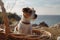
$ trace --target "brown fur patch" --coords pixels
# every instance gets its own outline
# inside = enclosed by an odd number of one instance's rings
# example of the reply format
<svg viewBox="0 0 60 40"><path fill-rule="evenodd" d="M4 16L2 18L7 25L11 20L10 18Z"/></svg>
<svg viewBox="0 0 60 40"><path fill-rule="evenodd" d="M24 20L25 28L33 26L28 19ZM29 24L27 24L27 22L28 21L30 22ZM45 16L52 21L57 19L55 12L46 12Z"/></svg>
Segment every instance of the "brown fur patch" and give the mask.
<svg viewBox="0 0 60 40"><path fill-rule="evenodd" d="M27 13L22 14L25 16L23 17L30 18L28 17L32 16Z"/></svg>

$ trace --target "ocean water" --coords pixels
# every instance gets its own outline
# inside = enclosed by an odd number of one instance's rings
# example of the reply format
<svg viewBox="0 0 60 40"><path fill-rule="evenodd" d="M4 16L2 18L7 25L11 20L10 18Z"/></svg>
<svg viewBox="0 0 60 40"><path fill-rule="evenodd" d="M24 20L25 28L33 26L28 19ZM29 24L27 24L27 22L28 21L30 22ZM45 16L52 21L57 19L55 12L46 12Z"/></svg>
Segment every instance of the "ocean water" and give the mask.
<svg viewBox="0 0 60 40"><path fill-rule="evenodd" d="M46 23L50 26L55 24L60 23L60 15L38 15L37 19L31 22L33 24L38 24L44 21Z"/></svg>
<svg viewBox="0 0 60 40"><path fill-rule="evenodd" d="M31 23L35 24L34 23L38 24L44 21L46 23L50 26L55 24L60 23L60 15L38 15L37 19Z"/></svg>

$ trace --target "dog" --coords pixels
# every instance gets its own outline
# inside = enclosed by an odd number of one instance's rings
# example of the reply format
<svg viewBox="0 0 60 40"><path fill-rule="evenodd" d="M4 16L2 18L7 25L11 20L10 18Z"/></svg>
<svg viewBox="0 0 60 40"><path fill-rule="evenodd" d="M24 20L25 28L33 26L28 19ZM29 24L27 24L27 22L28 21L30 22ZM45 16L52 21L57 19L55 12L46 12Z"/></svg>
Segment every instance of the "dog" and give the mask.
<svg viewBox="0 0 60 40"><path fill-rule="evenodd" d="M32 27L31 20L35 20L37 17L36 10L35 12L34 8L32 8L26 7L22 9L23 14L21 19L16 27L15 26L14 33L22 34L20 33L25 34L32 34Z"/></svg>

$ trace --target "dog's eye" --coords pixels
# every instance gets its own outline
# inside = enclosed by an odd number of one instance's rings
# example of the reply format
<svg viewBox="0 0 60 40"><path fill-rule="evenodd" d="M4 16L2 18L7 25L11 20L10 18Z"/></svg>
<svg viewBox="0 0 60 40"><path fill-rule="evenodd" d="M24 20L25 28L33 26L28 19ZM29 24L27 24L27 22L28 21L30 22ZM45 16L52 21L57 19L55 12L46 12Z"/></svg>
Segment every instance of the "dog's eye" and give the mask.
<svg viewBox="0 0 60 40"><path fill-rule="evenodd" d="M36 12L35 9L34 12Z"/></svg>
<svg viewBox="0 0 60 40"><path fill-rule="evenodd" d="M35 10L34 12L36 12Z"/></svg>
<svg viewBox="0 0 60 40"><path fill-rule="evenodd" d="M30 13L32 13L32 11L27 11Z"/></svg>

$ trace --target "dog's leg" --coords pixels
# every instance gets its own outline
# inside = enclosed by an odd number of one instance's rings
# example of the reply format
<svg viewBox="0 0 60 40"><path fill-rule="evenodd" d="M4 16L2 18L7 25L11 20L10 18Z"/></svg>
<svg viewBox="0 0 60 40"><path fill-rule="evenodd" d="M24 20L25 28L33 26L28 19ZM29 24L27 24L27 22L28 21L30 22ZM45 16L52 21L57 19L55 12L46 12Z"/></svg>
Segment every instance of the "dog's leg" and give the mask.
<svg viewBox="0 0 60 40"><path fill-rule="evenodd" d="M18 33L18 28L17 25L14 29L14 33Z"/></svg>

